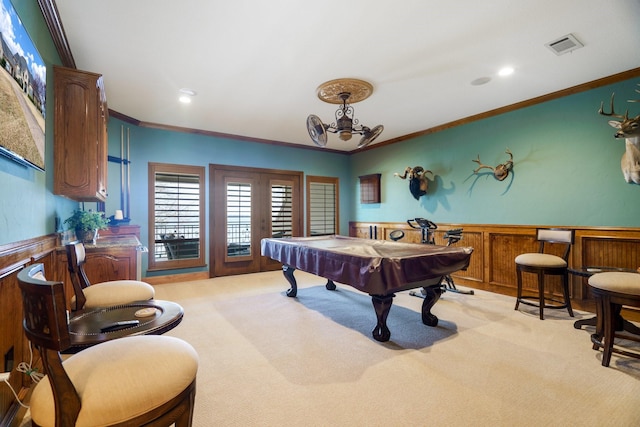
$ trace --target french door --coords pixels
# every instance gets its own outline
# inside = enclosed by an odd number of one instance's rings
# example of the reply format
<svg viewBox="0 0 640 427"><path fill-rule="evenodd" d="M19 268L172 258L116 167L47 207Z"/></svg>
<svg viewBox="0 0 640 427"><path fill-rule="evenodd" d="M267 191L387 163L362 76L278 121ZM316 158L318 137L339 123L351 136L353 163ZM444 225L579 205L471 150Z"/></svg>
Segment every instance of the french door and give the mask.
<svg viewBox="0 0 640 427"><path fill-rule="evenodd" d="M260 255L260 240L266 237L289 237L302 235L303 223L301 187L302 172L250 168L222 165L210 165L210 231L210 277L274 270L280 268L282 264Z"/></svg>

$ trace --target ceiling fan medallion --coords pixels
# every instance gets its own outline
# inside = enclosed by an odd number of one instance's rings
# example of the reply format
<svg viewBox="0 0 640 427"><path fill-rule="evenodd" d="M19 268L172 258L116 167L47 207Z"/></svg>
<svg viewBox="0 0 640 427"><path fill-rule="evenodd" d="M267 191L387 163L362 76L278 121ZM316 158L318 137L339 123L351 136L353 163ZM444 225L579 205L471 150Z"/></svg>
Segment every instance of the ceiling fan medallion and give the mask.
<svg viewBox="0 0 640 427"><path fill-rule="evenodd" d="M323 123L319 117L312 114L307 117L307 128L310 136L314 143L321 147L325 147L327 143L327 132L337 133L342 141L349 141L353 134L359 134L363 136L358 144L357 148L365 147L376 139L382 132L384 128L381 124L372 128L359 124L359 120L354 117L354 109L350 104L367 99L373 92L373 86L366 81L350 78L343 78L328 81L320 85L317 90L317 95L320 100L333 104L341 104L340 108L335 112L336 121L328 125Z"/></svg>

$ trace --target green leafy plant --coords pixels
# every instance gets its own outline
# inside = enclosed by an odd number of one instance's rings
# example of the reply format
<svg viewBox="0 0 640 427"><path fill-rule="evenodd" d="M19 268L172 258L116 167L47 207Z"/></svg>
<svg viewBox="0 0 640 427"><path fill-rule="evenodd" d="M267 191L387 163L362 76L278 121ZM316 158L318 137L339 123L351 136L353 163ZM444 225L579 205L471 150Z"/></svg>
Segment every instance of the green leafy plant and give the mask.
<svg viewBox="0 0 640 427"><path fill-rule="evenodd" d="M73 214L63 222L68 226L68 229L72 229L76 231L76 236L81 239L87 232L92 232L95 230L106 229L108 226L109 219L105 217L104 212L99 212L78 210L74 210Z"/></svg>

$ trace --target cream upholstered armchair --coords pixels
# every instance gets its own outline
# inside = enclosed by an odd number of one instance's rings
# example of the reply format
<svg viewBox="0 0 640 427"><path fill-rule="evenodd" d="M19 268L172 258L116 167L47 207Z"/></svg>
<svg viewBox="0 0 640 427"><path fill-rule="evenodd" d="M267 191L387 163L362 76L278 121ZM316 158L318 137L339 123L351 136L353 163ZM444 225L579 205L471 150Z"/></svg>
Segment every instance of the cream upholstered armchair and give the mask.
<svg viewBox="0 0 640 427"><path fill-rule="evenodd" d="M136 280L118 280L93 284L90 284L85 272L84 267L86 260L86 252L83 242L76 241L65 245L66 250L68 267L75 295L71 299L71 306L74 311L86 308L106 307L138 301L153 299L155 294L152 286L147 283Z"/></svg>
<svg viewBox="0 0 640 427"><path fill-rule="evenodd" d="M520 303L539 307L539 318L544 320L544 308L562 309L566 308L570 316L574 316L571 305L569 290L568 269L568 258L574 239L574 230L552 228L548 229L541 228L537 230L538 252L520 254L515 258L517 278L517 294L515 310L518 310ZM545 277L550 276L561 276L563 300L559 301L555 298L545 296ZM523 295L523 287L522 276L523 272L536 274L537 278L538 290L537 295ZM560 246L560 255L555 255L546 249L553 245Z"/></svg>
<svg viewBox="0 0 640 427"><path fill-rule="evenodd" d="M60 353L69 347L70 339L63 282L45 281L43 264L35 264L27 267L18 273L18 280L22 295L24 314L24 328L26 336L39 351L46 376L34 386L30 401L31 420L33 426L139 426L146 425L188 427L192 424L196 387L196 377L198 366L198 355L190 344L175 337L151 335L133 336L111 340L88 348L61 361Z"/></svg>

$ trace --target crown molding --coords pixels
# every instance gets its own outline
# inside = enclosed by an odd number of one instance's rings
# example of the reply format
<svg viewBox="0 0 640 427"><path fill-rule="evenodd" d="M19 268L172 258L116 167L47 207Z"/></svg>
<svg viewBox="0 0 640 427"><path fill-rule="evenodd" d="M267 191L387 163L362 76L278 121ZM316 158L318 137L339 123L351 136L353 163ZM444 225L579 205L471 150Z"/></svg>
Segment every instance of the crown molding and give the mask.
<svg viewBox="0 0 640 427"><path fill-rule="evenodd" d="M55 0L37 0L46 23L59 56L60 56L63 66L70 68L77 68L65 33L63 25L60 19L57 7Z"/></svg>

